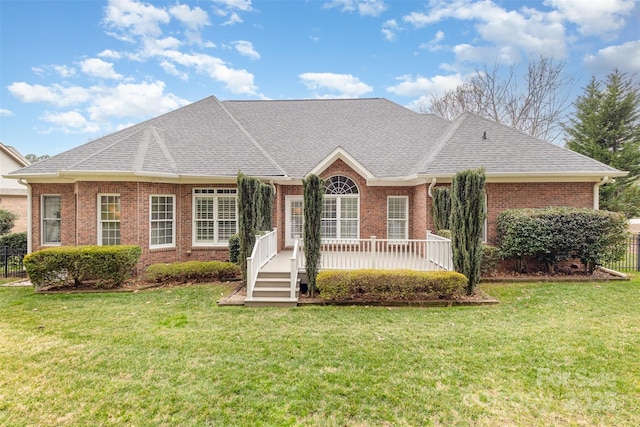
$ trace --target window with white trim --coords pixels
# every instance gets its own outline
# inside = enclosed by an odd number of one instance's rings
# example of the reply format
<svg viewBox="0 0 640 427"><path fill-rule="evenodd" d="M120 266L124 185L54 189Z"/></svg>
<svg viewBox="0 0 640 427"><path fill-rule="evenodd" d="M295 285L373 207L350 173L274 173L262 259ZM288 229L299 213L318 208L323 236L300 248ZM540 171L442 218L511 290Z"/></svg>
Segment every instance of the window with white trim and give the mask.
<svg viewBox="0 0 640 427"><path fill-rule="evenodd" d="M347 177L341 176L335 176L326 180L325 185L325 195L323 201L323 208L321 224L321 234L323 238L344 239L355 239L359 238L359 194L357 186L354 181Z"/></svg>
<svg viewBox="0 0 640 427"><path fill-rule="evenodd" d="M175 195L150 195L150 248L160 248L175 247Z"/></svg>
<svg viewBox="0 0 640 427"><path fill-rule="evenodd" d="M42 245L61 245L61 199L60 195L42 195L41 198L42 237L41 235Z"/></svg>
<svg viewBox="0 0 640 427"><path fill-rule="evenodd" d="M202 246L213 245L217 246L228 245L228 241L231 236L237 232L237 189L233 188L225 188L221 189L193 189L193 244L196 246Z"/></svg>
<svg viewBox="0 0 640 427"><path fill-rule="evenodd" d="M392 240L404 240L408 239L408 196L389 196L387 199L387 239Z"/></svg>
<svg viewBox="0 0 640 427"><path fill-rule="evenodd" d="M98 245L119 245L121 240L120 225L121 207L119 194L98 194Z"/></svg>

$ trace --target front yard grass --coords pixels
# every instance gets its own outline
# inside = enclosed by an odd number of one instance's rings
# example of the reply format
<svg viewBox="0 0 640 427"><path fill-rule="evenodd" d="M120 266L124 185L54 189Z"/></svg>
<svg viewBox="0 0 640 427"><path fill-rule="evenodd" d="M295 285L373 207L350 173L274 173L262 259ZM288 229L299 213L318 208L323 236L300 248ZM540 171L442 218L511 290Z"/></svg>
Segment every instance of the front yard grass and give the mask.
<svg viewBox="0 0 640 427"><path fill-rule="evenodd" d="M291 309L254 309L216 306L216 301L234 285L198 285L133 293L36 295L32 288L0 287L0 425L74 426L79 425L223 425L421 426L426 425L526 426L575 425L640 426L640 274L630 282L502 284L481 285L482 290L502 301L496 306L440 308L326 307L315 306Z"/></svg>

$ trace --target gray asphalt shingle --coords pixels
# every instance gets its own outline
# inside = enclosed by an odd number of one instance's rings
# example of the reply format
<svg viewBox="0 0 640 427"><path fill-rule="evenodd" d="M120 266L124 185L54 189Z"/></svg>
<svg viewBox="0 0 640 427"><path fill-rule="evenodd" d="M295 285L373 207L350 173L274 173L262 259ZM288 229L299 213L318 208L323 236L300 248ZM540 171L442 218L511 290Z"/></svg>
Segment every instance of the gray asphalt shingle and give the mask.
<svg viewBox="0 0 640 427"><path fill-rule="evenodd" d="M616 170L591 159L472 114L465 114L453 122L431 115L419 114L385 99L292 100L288 101L219 101L213 96L83 145L12 173L16 176L30 176L68 171L77 172L135 172L148 174L211 177L235 176L239 170L251 175L303 177L340 146L377 178L400 178L417 174L448 175L466 169L484 166L488 174L593 173L608 174Z"/></svg>

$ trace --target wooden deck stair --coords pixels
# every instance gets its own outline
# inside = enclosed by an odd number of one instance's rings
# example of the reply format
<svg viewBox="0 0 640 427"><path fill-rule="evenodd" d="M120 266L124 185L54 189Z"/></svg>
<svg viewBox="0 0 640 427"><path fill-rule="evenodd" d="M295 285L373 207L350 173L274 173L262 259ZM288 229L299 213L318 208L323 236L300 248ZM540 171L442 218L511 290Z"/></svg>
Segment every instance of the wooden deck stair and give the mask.
<svg viewBox="0 0 640 427"><path fill-rule="evenodd" d="M295 293L295 299L291 300L290 281L290 272L286 271L266 271L263 269L258 273L258 277L253 290L253 297L245 299L245 306L252 307L293 307L297 306L300 288L300 278L298 278Z"/></svg>

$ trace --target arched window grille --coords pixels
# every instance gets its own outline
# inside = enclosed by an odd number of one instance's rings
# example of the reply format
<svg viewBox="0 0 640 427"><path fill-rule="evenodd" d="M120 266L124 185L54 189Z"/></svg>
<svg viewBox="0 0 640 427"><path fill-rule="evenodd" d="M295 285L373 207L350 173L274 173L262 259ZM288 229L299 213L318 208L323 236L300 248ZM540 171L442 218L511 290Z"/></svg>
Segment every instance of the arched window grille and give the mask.
<svg viewBox="0 0 640 427"><path fill-rule="evenodd" d="M326 239L355 239L359 238L359 192L356 183L348 177L338 175L328 178L325 182L325 194L323 204L322 227L322 237Z"/></svg>

